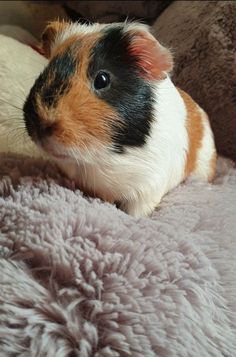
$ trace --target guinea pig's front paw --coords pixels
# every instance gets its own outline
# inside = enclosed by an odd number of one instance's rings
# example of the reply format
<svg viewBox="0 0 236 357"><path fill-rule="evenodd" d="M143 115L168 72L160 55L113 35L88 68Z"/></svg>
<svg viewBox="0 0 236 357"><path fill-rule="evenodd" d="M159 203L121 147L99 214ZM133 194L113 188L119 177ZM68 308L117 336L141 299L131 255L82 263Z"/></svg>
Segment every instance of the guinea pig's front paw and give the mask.
<svg viewBox="0 0 236 357"><path fill-rule="evenodd" d="M136 218L144 217L149 215L154 211L157 206L159 202L160 201L153 201L151 202L147 200L139 199L141 200L137 200L123 201L120 203L119 208L128 214Z"/></svg>

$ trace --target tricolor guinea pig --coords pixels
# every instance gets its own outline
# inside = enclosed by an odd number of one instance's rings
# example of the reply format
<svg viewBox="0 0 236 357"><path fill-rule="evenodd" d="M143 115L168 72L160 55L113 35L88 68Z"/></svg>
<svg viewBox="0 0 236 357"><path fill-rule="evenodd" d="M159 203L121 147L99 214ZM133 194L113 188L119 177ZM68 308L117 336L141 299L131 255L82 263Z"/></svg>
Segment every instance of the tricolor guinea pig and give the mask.
<svg viewBox="0 0 236 357"><path fill-rule="evenodd" d="M194 175L205 181L211 181L215 171L216 152L212 133L206 113L183 91L175 87L169 76L173 63L172 55L169 50L161 45L154 37L147 26L137 23L94 24L90 25L72 24L61 22L54 22L49 24L43 35L43 49L49 60L48 64L35 82L24 104L24 118L28 133L35 143L59 163L70 178L74 179L82 190L106 201L119 203L120 208L129 214L138 217L150 214L168 191L175 187L190 175Z"/></svg>

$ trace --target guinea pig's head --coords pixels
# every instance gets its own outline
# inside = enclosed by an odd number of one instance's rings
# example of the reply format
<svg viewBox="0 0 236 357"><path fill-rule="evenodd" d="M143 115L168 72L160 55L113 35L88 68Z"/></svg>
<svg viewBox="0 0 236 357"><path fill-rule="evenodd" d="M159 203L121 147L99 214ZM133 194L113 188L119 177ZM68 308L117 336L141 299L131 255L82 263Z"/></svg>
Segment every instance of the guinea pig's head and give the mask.
<svg viewBox="0 0 236 357"><path fill-rule="evenodd" d="M148 136L153 118L154 95L153 84L165 78L167 72L172 69L172 57L169 51L161 45L151 34L147 26L135 23L97 24L89 25L72 24L61 22L53 22L48 25L42 37L43 49L49 61L47 66L37 79L28 96L24 105L24 117L28 133L35 142L50 154L58 158L70 158L77 153L85 157L88 152L95 153L95 159L101 150L111 151L121 154L125 152L126 147L139 147L144 145Z"/></svg>

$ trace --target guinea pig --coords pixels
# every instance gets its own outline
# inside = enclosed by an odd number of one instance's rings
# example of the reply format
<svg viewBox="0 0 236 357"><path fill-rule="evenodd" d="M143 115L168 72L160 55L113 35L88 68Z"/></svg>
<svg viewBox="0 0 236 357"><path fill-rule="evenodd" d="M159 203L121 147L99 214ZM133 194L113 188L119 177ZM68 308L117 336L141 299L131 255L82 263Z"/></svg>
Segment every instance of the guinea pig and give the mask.
<svg viewBox="0 0 236 357"><path fill-rule="evenodd" d="M199 107L189 95L174 86L170 78L173 62L172 53L156 40L147 26L139 23L120 23L83 25L76 23L52 22L47 27L42 37L43 49L49 61L47 65L35 82L24 104L24 119L28 133L34 142L52 158L56 160L61 167L78 185L82 190L111 203L118 203L120 208L127 213L136 217L149 215L158 205L165 194L192 174L202 180L211 181L214 177L216 158L216 153L213 136L206 113Z"/></svg>

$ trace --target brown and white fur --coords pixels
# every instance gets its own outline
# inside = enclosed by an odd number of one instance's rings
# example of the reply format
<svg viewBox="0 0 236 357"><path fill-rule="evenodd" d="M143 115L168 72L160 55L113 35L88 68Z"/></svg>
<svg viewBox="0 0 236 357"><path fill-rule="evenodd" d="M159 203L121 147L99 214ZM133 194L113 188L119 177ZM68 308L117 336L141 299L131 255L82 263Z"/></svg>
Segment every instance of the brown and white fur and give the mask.
<svg viewBox="0 0 236 357"><path fill-rule="evenodd" d="M81 25L56 22L49 25L43 36L44 50L49 59L49 66L32 89L24 107L26 126L32 139L52 157L79 186L82 190L111 203L118 202L121 209L136 217L149 215L158 205L165 194L192 174L202 180L210 181L214 178L216 154L213 136L206 113L183 91L175 87L168 74L172 69L173 60L170 52L165 48L152 36L148 27L138 23ZM135 125L130 129L130 125L117 110L122 103L113 105L114 99L110 100L109 93L104 95L94 89L94 77L87 74L94 48L103 36L117 28L122 28L124 38L128 35L126 42L128 55L135 59L135 76L140 77L138 82L150 87L150 92L152 96L150 113L152 118L147 123L148 129L144 127L146 134L140 134L140 128L137 132L140 137L137 143L131 130L135 131ZM71 74L66 73L65 78L69 83L67 90L60 90L62 83L58 84L58 91L46 91L51 84L55 85L55 77L60 81L64 78L60 73L53 74L61 69L69 51L77 64ZM48 102L47 96L43 99L45 93L58 98L54 104ZM125 135L134 138L133 144L126 140ZM116 139L119 135L119 151L116 150ZM142 118L142 113L137 113L137 118ZM116 91L117 98L119 102L119 91ZM132 92L129 99L132 106ZM115 55L110 61L116 61Z"/></svg>

